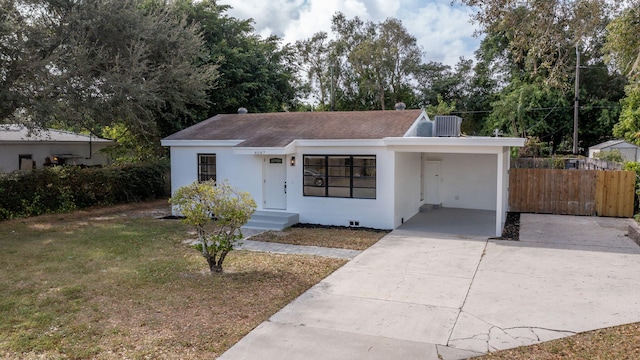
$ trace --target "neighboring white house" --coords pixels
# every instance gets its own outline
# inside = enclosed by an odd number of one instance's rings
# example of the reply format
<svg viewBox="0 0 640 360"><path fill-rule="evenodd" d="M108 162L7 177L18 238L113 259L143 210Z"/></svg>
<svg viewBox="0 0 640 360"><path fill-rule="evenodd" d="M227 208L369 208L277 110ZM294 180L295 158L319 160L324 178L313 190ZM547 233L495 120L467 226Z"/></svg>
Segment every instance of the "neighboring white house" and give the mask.
<svg viewBox="0 0 640 360"><path fill-rule="evenodd" d="M333 112L298 112L255 114L221 114L162 139L162 145L170 147L172 191L198 180L214 179L218 181L227 180L234 186L252 194L260 210L299 214L299 222L346 226L353 225L392 230L419 212L423 204L436 204L444 207L491 210L496 212L496 236L501 235L507 209L510 147L523 147L525 139L518 138L459 136L460 117L443 117L432 122L422 110L387 111Z"/></svg>
<svg viewBox="0 0 640 360"><path fill-rule="evenodd" d="M109 160L107 156L98 151L115 143L111 140L102 139L93 136L78 134L70 132L50 129L31 130L22 125L10 124L12 125L0 125L0 172L6 173L21 169L40 168L49 163L56 164L97 165L107 164Z"/></svg>
<svg viewBox="0 0 640 360"><path fill-rule="evenodd" d="M624 157L626 161L632 161L636 162L640 161L640 147L634 144L629 143L623 140L611 140L589 147L589 158L594 158L596 154L602 151L608 151L616 149L620 151Z"/></svg>

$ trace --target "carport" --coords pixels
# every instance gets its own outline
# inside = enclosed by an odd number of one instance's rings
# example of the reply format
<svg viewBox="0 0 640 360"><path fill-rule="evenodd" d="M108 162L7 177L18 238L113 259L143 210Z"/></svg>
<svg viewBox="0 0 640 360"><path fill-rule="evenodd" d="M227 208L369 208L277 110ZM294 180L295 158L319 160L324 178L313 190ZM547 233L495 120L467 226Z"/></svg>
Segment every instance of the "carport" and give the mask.
<svg viewBox="0 0 640 360"><path fill-rule="evenodd" d="M395 152L396 175L395 190L396 227L408 222L415 226L421 225L448 232L458 227L471 234L494 236L501 236L508 208L508 175L510 164L510 147L523 147L525 139L519 138L483 137L466 137L404 137L383 139L388 148ZM434 205L435 210L424 213L416 211L426 205ZM478 227L478 231L472 230L473 226ZM463 210L476 210L476 212L468 212ZM493 229L487 232L487 225ZM492 216L485 212L492 212Z"/></svg>
<svg viewBox="0 0 640 360"><path fill-rule="evenodd" d="M480 236L493 237L495 232L496 212L489 210L485 210L454 208L440 208L425 212L420 212L407 221L398 228L400 230L421 232L428 231L432 233L457 235L462 237L469 236Z"/></svg>

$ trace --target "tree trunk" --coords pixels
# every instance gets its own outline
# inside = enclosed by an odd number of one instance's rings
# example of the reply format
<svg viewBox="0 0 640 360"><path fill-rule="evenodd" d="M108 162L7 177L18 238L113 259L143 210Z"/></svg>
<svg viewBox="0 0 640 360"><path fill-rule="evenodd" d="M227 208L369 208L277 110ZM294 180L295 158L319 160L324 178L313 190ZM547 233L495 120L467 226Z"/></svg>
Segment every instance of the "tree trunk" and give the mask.
<svg viewBox="0 0 640 360"><path fill-rule="evenodd" d="M218 272L222 272L223 270L222 264L226 257L228 253L228 251L225 251L223 250L220 255L215 265L215 270L213 270L211 271Z"/></svg>
<svg viewBox="0 0 640 360"><path fill-rule="evenodd" d="M223 271L222 266L222 264L214 261L209 264L210 270L213 273L219 273Z"/></svg>

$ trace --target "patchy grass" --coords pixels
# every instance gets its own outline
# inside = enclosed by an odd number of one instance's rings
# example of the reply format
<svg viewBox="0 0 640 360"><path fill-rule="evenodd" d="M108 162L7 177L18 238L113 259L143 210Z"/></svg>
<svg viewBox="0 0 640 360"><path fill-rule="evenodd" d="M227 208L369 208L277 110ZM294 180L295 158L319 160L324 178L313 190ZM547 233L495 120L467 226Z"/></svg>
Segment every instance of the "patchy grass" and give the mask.
<svg viewBox="0 0 640 360"><path fill-rule="evenodd" d="M388 233L388 231L361 229L311 227L299 228L294 227L279 231L268 231L251 237L251 240L280 243L297 245L316 246L357 250L362 250L366 249L375 243Z"/></svg>
<svg viewBox="0 0 640 360"><path fill-rule="evenodd" d="M66 358L74 359L151 358L211 359L218 356L256 326L314 284L342 265L345 261L310 256L280 255L240 251L231 252L225 263L225 274L210 274L205 261L197 252L183 243L188 229L178 221L155 219L151 216L163 215L157 209L158 205L169 207L165 202L85 210L67 214L57 214L0 222L0 338L0 359Z"/></svg>
<svg viewBox="0 0 640 360"><path fill-rule="evenodd" d="M640 359L640 322L621 326L592 331L539 344L500 351L483 356L474 359L490 360L507 359L511 360L550 359Z"/></svg>

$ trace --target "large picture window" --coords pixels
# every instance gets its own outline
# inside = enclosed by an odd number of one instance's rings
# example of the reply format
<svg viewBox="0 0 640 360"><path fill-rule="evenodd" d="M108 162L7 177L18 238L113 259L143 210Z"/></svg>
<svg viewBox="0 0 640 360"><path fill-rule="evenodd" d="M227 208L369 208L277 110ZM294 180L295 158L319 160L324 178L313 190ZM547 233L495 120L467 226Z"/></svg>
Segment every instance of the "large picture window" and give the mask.
<svg viewBox="0 0 640 360"><path fill-rule="evenodd" d="M355 198L376 199L376 155L303 155L304 182L303 191L304 196Z"/></svg>
<svg viewBox="0 0 640 360"><path fill-rule="evenodd" d="M205 181L212 180L216 181L216 154L198 154L198 181L202 182Z"/></svg>

